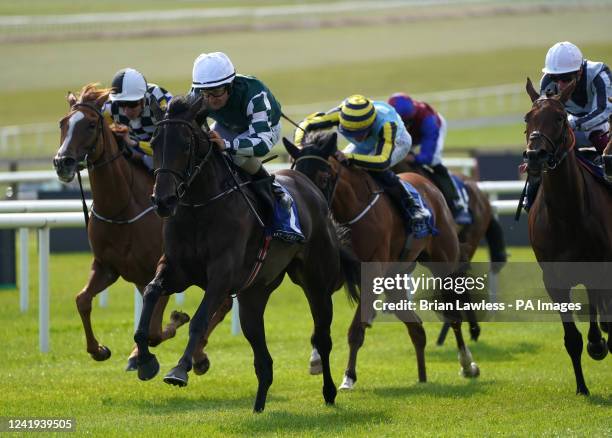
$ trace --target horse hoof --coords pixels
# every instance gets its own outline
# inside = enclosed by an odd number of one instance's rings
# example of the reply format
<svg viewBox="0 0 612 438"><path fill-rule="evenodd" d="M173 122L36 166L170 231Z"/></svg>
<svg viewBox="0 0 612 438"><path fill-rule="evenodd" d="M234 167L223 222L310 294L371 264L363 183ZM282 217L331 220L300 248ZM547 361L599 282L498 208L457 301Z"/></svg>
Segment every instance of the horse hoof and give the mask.
<svg viewBox="0 0 612 438"><path fill-rule="evenodd" d="M144 358L138 357L137 361L138 367L138 378L143 381L149 380L156 376L160 368L159 363L156 358L154 354L150 354Z"/></svg>
<svg viewBox="0 0 612 438"><path fill-rule="evenodd" d="M138 369L137 362L137 356L133 356L129 358L125 369L126 372L135 371Z"/></svg>
<svg viewBox="0 0 612 438"><path fill-rule="evenodd" d="M196 375L204 375L209 370L210 366L210 362L207 356L205 356L203 360L199 361L192 361L192 366L193 370Z"/></svg>
<svg viewBox="0 0 612 438"><path fill-rule="evenodd" d="M103 345L99 345L98 348L97 352L95 353L90 354L92 358L96 361L104 361L110 358L112 353L110 349Z"/></svg>
<svg viewBox="0 0 612 438"><path fill-rule="evenodd" d="M470 330L470 334L471 340L476 341L474 342L478 341L479 336L481 331L480 327L477 325L476 326L470 327L469 332Z"/></svg>
<svg viewBox="0 0 612 438"><path fill-rule="evenodd" d="M171 321L178 323L177 328L186 323L190 321L190 319L189 315L183 312L174 310L171 313L170 317Z"/></svg>
<svg viewBox="0 0 612 438"><path fill-rule="evenodd" d="M168 384L177 386L182 387L187 386L188 380L188 373L185 369L178 365L169 371L164 378L164 382Z"/></svg>
<svg viewBox="0 0 612 438"><path fill-rule="evenodd" d="M340 390L351 390L353 389L356 382L354 379L345 375L343 379L342 383L339 387Z"/></svg>
<svg viewBox="0 0 612 438"><path fill-rule="evenodd" d="M576 391L576 395L589 396L590 394L590 392L586 386L582 387L578 387Z"/></svg>
<svg viewBox="0 0 612 438"><path fill-rule="evenodd" d="M323 373L321 358L317 350L313 349L310 359L310 364L309 373L312 375L318 375Z"/></svg>
<svg viewBox="0 0 612 438"><path fill-rule="evenodd" d="M590 342L587 343L587 349L588 353L592 359L597 360L603 360L607 355L608 351L608 347L604 338L601 338L599 342L592 343Z"/></svg>
<svg viewBox="0 0 612 438"><path fill-rule="evenodd" d="M475 362L471 362L468 368L462 368L460 371L460 375L466 378L477 378L480 374L480 370L478 366Z"/></svg>
<svg viewBox="0 0 612 438"><path fill-rule="evenodd" d="M332 405L335 403L335 399L337 394L337 391L334 385L330 385L329 387L324 386L323 389L323 394L326 405Z"/></svg>

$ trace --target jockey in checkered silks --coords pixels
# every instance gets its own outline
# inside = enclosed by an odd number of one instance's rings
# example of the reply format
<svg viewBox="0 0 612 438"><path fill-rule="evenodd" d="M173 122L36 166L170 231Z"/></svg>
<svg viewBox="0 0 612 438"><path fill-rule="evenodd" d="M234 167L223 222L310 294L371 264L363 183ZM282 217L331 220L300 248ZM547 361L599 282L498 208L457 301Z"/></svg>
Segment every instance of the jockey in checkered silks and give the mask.
<svg viewBox="0 0 612 438"><path fill-rule="evenodd" d="M103 108L103 113L109 124L113 123L113 131L123 139L126 155L136 162L141 162L151 171L153 167L152 157L153 153L150 142L154 132L157 120L151 107L152 101L155 100L160 109L165 112L167 106L172 97L168 91L152 83L147 83L143 75L135 69L126 68L117 72L113 78L109 98Z"/></svg>

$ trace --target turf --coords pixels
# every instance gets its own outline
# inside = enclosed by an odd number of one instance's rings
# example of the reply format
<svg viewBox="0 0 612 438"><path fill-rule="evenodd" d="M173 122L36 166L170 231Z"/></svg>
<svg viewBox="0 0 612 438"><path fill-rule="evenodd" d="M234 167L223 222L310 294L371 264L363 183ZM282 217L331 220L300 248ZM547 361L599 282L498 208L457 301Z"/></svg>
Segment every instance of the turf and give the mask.
<svg viewBox="0 0 612 438"><path fill-rule="evenodd" d="M106 362L93 362L84 350L84 337L73 298L86 279L90 256L83 254L54 255L51 260L51 353L38 353L36 293L32 293L30 310L22 315L18 309L18 291L12 290L0 292L3 362L0 416L47 416L76 418L78 432L99 436L192 436L196 435L227 436L257 435L266 436L460 436L502 435L523 436L600 436L612 434L612 387L610 381L610 357L597 363L583 355L584 372L592 394L589 398L576 396L573 373L563 345L560 323L484 323L481 341L469 345L483 372L476 381L460 378L452 338L443 348L432 345L440 324L426 323L429 344L426 351L429 383L418 384L413 349L403 326L398 323L379 323L367 332L366 343L359 356L359 381L354 391L339 393L335 407L324 406L321 393L321 378L307 375L311 321L304 297L288 280L273 294L266 313L267 341L274 360L275 377L263 415L251 414L256 386L251 349L243 336L232 337L226 320L213 335L209 350L213 367L203 378L192 375L188 387L180 389L163 384L160 376L149 382L139 382L135 374L122 371L132 343L132 288L123 282L112 287L108 308L93 307L94 329L101 342L112 348L113 356ZM332 374L339 385L347 356L345 333L353 311L341 291L334 296L335 312L332 334L335 344L332 354ZM173 367L186 342L187 328L181 328L176 338L155 349L163 374ZM202 294L190 289L183 309L192 314ZM534 260L530 250L511 247L512 260ZM32 292L38 287L33 277ZM484 251L477 258L485 259Z"/></svg>

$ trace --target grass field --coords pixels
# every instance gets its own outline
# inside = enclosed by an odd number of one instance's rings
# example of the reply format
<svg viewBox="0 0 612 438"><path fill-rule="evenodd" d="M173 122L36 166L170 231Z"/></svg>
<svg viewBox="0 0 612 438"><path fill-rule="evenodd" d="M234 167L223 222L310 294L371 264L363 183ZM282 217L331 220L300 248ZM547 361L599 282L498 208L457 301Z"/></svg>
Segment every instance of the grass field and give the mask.
<svg viewBox="0 0 612 438"><path fill-rule="evenodd" d="M150 382L140 382L135 375L122 371L132 343L132 287L122 282L112 288L108 308L93 307L94 328L101 342L112 348L113 355L106 363L93 362L84 351L84 337L73 298L87 277L89 256L84 254L53 255L51 262L51 353L38 353L36 294L31 297L32 307L26 314L19 313L17 290L0 291L0 317L3 358L0 416L47 416L76 418L78 432L99 436L245 436L485 436L500 435L523 436L602 436L612 434L612 395L610 357L598 363L582 355L586 378L592 394L589 398L574 396L574 377L563 345L561 324L484 323L481 341L469 345L481 368L481 376L472 382L459 377L455 350L451 338L443 348L433 346L440 324L426 323L429 344L426 351L429 383L418 384L413 350L403 324L379 323L369 330L359 357L359 380L354 392L338 394L336 407L325 407L320 391L322 379L307 375L311 322L305 298L288 280L272 296L266 312L267 341L275 363L275 379L270 391L266 411L260 416L251 413L256 386L250 347L242 336L232 337L226 320L213 335L209 350L212 366L208 376L192 376L188 387L179 389L164 384L159 376ZM345 335L352 312L341 290L334 297L332 373L339 385L347 356ZM155 349L161 364L162 375L174 365L186 342L187 328L181 328L176 338ZM190 289L183 309L192 314L202 294ZM530 250L511 248L512 260L534 260ZM37 289L36 279L32 279L32 291Z"/></svg>

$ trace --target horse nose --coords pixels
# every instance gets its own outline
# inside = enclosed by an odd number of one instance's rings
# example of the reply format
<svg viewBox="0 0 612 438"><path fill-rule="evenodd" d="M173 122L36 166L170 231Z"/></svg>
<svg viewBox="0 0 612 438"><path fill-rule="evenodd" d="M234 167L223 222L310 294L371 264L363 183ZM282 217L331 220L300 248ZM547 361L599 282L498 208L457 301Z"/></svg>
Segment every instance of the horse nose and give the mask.
<svg viewBox="0 0 612 438"><path fill-rule="evenodd" d="M524 152L523 157L529 162L536 162L541 160L545 158L546 157L546 153L547 152L542 149L533 150L535 149L530 149L525 151Z"/></svg>
<svg viewBox="0 0 612 438"><path fill-rule="evenodd" d="M54 167L57 169L69 169L75 167L77 163L75 158L65 156L63 157L55 157L53 160Z"/></svg>

